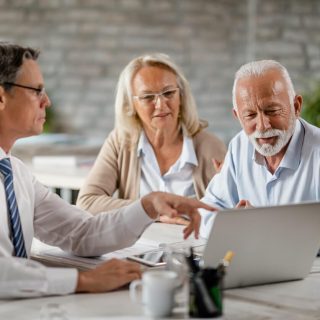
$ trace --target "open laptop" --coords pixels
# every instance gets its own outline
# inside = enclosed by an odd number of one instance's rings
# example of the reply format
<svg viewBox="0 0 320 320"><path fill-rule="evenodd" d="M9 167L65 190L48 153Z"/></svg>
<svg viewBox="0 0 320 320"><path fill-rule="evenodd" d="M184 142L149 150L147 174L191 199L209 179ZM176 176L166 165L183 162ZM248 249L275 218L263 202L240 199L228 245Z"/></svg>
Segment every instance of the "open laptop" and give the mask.
<svg viewBox="0 0 320 320"><path fill-rule="evenodd" d="M273 207L264 207L248 209L235 209L218 212L206 245L203 258L205 266L216 267L228 250L234 251L234 256L228 268L224 283L224 288L231 288L293 280L302 279L308 275L320 245L320 203L303 203L305 204L288 205Z"/></svg>

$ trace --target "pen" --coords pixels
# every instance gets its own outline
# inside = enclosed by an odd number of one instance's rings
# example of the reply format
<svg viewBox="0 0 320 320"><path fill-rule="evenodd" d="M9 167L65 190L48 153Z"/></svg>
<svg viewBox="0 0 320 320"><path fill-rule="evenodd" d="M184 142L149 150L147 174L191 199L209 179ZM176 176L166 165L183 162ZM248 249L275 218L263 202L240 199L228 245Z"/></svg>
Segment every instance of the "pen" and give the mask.
<svg viewBox="0 0 320 320"><path fill-rule="evenodd" d="M223 262L224 266L227 267L230 263L234 255L234 252L229 250L225 255L222 262Z"/></svg>
<svg viewBox="0 0 320 320"><path fill-rule="evenodd" d="M226 267L228 267L229 266L232 259L234 255L234 252L229 250L227 252L222 260L221 264L220 262L217 268L217 272L221 275L223 275L225 272Z"/></svg>

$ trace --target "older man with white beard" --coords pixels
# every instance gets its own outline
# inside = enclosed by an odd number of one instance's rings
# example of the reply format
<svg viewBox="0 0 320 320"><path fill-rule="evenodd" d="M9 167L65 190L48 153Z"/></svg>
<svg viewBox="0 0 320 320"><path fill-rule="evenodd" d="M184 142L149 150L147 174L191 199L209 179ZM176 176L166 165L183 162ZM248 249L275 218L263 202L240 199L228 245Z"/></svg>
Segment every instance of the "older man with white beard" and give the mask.
<svg viewBox="0 0 320 320"><path fill-rule="evenodd" d="M221 172L213 178L207 188L206 193L202 201L219 208L225 208L276 205L309 201L320 201L320 129L299 118L302 105L302 97L296 94L288 72L280 63L272 60L264 60L247 63L236 72L233 89L233 113L244 129L231 140ZM211 228L216 213L201 210L202 220L200 232L202 236L207 237Z"/></svg>

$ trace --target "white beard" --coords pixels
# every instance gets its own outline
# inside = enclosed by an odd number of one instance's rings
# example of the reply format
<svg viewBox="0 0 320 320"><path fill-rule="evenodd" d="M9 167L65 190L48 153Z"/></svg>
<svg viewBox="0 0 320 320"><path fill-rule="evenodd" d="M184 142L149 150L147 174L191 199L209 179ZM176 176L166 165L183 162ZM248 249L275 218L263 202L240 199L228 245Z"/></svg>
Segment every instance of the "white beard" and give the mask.
<svg viewBox="0 0 320 320"><path fill-rule="evenodd" d="M273 156L277 154L286 146L293 134L295 127L295 120L297 119L293 116L290 120L289 126L287 130L271 129L263 132L257 131L248 136L250 141L253 145L258 153L266 157ZM257 141L258 138L268 138L271 137L277 137L275 145L273 145L266 143L261 145Z"/></svg>

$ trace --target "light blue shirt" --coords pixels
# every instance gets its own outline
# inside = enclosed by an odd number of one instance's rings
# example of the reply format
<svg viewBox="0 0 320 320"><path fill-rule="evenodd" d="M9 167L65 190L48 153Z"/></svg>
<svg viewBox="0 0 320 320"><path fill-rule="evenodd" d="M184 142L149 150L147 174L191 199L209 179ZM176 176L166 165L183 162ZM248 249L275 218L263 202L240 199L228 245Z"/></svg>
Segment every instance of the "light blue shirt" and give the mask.
<svg viewBox="0 0 320 320"><path fill-rule="evenodd" d="M306 121L300 119L296 121L294 133L284 156L274 174L270 173L266 165L265 158L257 152L255 150L244 131L241 131L230 143L223 167L220 173L214 176L207 187L205 195L202 199L203 202L221 208L234 208L241 199L249 200L252 205L256 207L277 205L310 201L320 201L320 129L307 123ZM201 229L200 232L202 236L207 237L211 228L215 214L204 210L200 210L202 217Z"/></svg>
<svg viewBox="0 0 320 320"><path fill-rule="evenodd" d="M194 187L193 174L193 168L198 165L197 157L196 156L192 139L188 137L184 136L182 150L180 157L170 168L164 175L161 175L160 169L153 149L144 132L142 130L137 149L137 156L141 158L141 169L140 192L140 197L141 197L153 191L161 191L173 193L179 195L190 197L195 197L196 195Z"/></svg>

